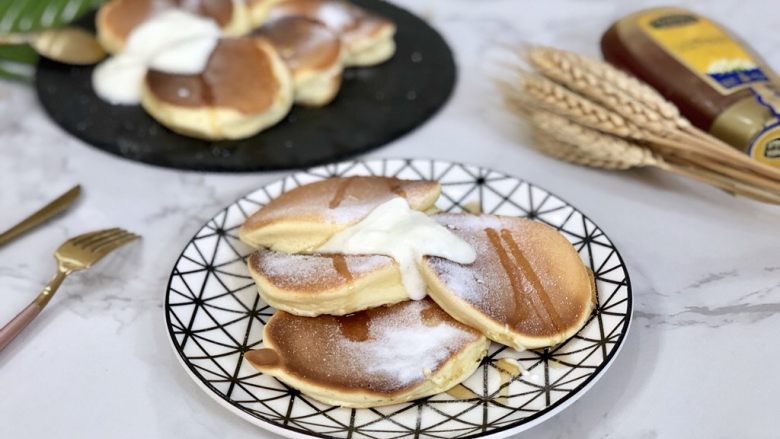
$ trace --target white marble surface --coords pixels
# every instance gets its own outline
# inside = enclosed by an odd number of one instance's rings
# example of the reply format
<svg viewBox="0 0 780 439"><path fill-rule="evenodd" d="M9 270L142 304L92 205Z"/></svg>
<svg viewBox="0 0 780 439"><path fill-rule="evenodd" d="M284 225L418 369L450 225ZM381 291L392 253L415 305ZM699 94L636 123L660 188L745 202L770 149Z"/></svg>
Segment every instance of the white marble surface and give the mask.
<svg viewBox="0 0 780 439"><path fill-rule="evenodd" d="M606 376L585 396L562 414L519 437L550 438L685 438L775 437L780 385L775 369L780 357L780 209L730 197L713 189L650 170L610 173L562 164L528 149L525 133L500 109L490 80L499 44L533 40L595 54L599 35L614 18L656 1L579 0L521 1L503 0L403 0L403 4L427 18L451 41L460 67L460 83L446 110L418 131L368 156L373 157L431 157L475 163L526 178L570 200L593 218L615 242L629 266L635 297L634 325L622 353ZM281 174L219 175L166 170L117 159L71 138L47 120L29 88L0 81L0 230L5 228L78 181L86 188L82 201L65 216L0 250L0 323L8 320L36 294L55 268L50 254L65 237L95 228L119 225L145 235L144 241L87 273L72 276L44 314L0 356L0 438L76 437L149 438L273 437L223 410L188 379L169 348L161 305L168 274L183 245L204 221L229 202ZM723 21L749 41L776 66L780 68L780 34L776 30L777 14L771 1L680 1Z"/></svg>

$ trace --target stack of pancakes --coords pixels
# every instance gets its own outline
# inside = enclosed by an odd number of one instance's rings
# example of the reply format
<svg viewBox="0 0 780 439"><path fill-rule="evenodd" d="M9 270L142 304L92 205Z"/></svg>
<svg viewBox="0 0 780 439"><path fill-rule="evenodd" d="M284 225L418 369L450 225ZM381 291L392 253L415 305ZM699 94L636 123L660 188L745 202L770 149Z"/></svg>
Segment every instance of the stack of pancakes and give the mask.
<svg viewBox="0 0 780 439"><path fill-rule="evenodd" d="M587 322L596 300L592 276L571 244L555 230L541 223L516 217L466 214L435 213L435 203L441 193L439 183L382 177L351 177L330 179L298 187L273 200L249 218L240 229L241 240L258 249L248 257L249 270L263 299L279 310L264 328L264 348L245 354L252 366L325 403L351 407L370 407L398 403L446 391L471 376L488 350L489 339L519 350L546 347L563 342L577 332ZM378 206L395 197L403 197L412 209L430 213L433 219L473 247L477 255L475 263L464 265L440 257L424 256L417 264L428 286L429 298L412 302L403 286L397 262L385 255L349 255L317 253L317 249L337 233L361 221Z"/></svg>
<svg viewBox="0 0 780 439"><path fill-rule="evenodd" d="M322 106L331 102L340 90L343 68L353 66L369 66L381 63L392 57L395 50L393 22L342 0L112 0L100 8L96 22L99 41L111 53L120 52L133 29L154 15L169 9L178 8L197 15L213 19L222 29L223 37L213 51L203 73L187 75L150 70L146 76L141 99L142 105L151 116L171 129L186 135L208 139L227 139L248 137L274 125L286 116L294 103L306 106Z"/></svg>

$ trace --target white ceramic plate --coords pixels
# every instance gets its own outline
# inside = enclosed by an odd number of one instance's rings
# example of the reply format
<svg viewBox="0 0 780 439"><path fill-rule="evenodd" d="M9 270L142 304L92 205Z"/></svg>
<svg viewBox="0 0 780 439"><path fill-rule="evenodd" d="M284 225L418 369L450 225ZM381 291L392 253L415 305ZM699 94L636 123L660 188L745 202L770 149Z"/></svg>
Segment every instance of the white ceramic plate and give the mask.
<svg viewBox="0 0 780 439"><path fill-rule="evenodd" d="M558 197L523 180L479 167L434 160L383 160L343 162L299 172L265 186L235 202L216 215L187 244L171 273L165 304L166 320L173 347L184 368L201 388L235 414L267 430L291 438L453 438L504 437L523 431L553 416L581 396L609 368L628 332L632 306L631 288L626 268L610 240L588 217ZM531 217L557 228L576 247L584 262L595 272L599 304L586 326L567 342L550 349L519 352L494 344L478 371L463 384L480 397L460 401L445 393L409 403L373 409L347 409L322 404L257 371L243 361L242 354L261 345L263 325L275 311L261 301L243 260L251 250L238 240L238 229L247 216L281 193L310 182L341 175L375 175L438 180L442 185L442 196L437 204L443 211L459 211L474 202L486 213ZM528 373L511 380L503 391L495 361L506 356L517 360Z"/></svg>

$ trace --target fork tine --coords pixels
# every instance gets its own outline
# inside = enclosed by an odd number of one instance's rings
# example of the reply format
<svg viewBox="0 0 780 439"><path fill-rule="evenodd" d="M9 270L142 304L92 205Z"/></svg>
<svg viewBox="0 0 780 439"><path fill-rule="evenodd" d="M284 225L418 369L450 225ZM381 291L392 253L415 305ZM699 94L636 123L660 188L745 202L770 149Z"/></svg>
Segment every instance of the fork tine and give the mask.
<svg viewBox="0 0 780 439"><path fill-rule="evenodd" d="M69 242L77 245L95 236L100 233L105 232L105 230L101 231L99 231L86 233L79 235L70 239Z"/></svg>
<svg viewBox="0 0 780 439"><path fill-rule="evenodd" d="M80 244L82 248L89 251L94 251L94 249L98 247L104 243L118 238L124 236L130 233L122 229L117 229L109 233L105 233L91 239L87 242Z"/></svg>
<svg viewBox="0 0 780 439"><path fill-rule="evenodd" d="M79 246L84 247L88 246L95 241L112 234L122 230L119 228L112 228L110 229L102 230L81 235L73 239L72 243Z"/></svg>
<svg viewBox="0 0 780 439"><path fill-rule="evenodd" d="M97 246L92 249L93 252L100 253L104 255L109 253L114 250L128 243L140 238L140 236L132 233L126 232L126 234L104 242Z"/></svg>

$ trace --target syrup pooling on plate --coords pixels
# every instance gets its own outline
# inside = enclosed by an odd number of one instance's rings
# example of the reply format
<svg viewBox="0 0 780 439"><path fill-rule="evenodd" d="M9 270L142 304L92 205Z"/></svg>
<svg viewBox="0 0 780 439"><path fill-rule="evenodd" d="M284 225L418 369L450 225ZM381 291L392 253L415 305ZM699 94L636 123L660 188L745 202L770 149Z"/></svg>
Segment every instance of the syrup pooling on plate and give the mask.
<svg viewBox="0 0 780 439"><path fill-rule="evenodd" d="M390 256L397 262L401 271L401 279L411 299L420 300L426 296L426 285L419 271L418 264L424 256L430 255L444 258L462 264L472 264L476 258L476 253L470 245L425 214L411 209L404 198L394 198L377 207L360 222L338 233L317 250L326 253L361 254L378 254Z"/></svg>
<svg viewBox="0 0 780 439"><path fill-rule="evenodd" d="M497 393L496 401L502 404L507 404L507 398L509 394L509 384L514 378L525 374L525 372L516 360L509 358L502 358L492 362L499 373L500 381ZM458 400L468 400L480 398L482 397L462 384L458 384L445 393Z"/></svg>

